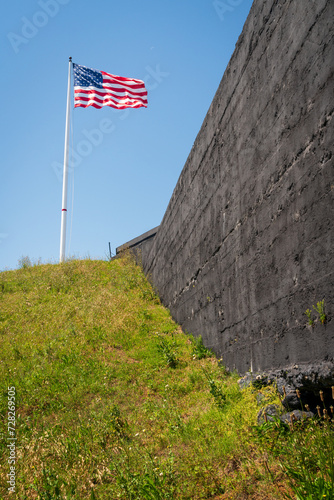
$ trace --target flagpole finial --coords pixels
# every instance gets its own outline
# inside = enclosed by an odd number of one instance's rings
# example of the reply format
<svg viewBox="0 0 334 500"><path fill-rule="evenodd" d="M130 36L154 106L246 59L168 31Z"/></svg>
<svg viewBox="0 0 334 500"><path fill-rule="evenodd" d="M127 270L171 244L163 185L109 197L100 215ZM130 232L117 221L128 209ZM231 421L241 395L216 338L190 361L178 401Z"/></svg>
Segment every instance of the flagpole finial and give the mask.
<svg viewBox="0 0 334 500"><path fill-rule="evenodd" d="M72 62L72 57L69 57L69 62Z"/></svg>

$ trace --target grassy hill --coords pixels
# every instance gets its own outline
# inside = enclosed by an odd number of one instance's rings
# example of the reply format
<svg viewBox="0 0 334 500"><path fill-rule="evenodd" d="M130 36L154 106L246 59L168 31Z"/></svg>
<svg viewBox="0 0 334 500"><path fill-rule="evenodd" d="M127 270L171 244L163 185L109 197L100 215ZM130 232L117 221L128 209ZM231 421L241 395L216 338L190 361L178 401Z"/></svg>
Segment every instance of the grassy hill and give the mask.
<svg viewBox="0 0 334 500"><path fill-rule="evenodd" d="M160 303L139 267L126 255L112 262L94 261L70 261L61 265L25 266L20 270L0 273L1 473L1 498L33 499L192 499L274 499L293 498L308 499L333 497L333 426L328 422L295 425L293 430L278 424L256 425L258 392L253 387L240 392L237 374L228 373L204 347L201 342L183 333ZM261 390L261 404L279 401L273 388ZM15 495L7 490L15 473Z"/></svg>

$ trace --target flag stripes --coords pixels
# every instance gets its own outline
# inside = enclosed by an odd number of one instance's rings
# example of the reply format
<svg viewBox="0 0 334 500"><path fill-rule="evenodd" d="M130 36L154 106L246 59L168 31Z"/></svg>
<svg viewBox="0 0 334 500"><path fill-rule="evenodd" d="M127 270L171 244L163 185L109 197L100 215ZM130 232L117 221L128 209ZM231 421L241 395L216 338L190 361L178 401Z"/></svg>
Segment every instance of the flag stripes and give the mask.
<svg viewBox="0 0 334 500"><path fill-rule="evenodd" d="M140 80L123 77L110 74L103 71L99 71L84 67L73 63L74 83L74 103L75 107L85 107L92 106L99 109L105 106L110 106L118 109L131 108L147 107L147 92L144 82Z"/></svg>

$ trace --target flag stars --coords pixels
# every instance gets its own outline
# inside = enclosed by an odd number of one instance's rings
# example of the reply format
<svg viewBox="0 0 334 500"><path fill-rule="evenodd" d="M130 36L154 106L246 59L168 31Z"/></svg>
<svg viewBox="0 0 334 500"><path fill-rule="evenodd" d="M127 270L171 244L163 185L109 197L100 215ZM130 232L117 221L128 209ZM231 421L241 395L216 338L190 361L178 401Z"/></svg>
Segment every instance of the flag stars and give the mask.
<svg viewBox="0 0 334 500"><path fill-rule="evenodd" d="M74 85L76 86L89 87L93 87L102 88L103 78L101 72L89 68L83 67L74 63L73 62L74 81Z"/></svg>

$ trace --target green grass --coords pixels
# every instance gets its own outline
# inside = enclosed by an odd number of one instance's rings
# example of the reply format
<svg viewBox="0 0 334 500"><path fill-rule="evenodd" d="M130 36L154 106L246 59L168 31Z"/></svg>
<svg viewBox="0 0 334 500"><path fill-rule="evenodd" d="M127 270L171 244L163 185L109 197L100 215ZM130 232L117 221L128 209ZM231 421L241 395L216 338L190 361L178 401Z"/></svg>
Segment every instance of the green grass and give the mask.
<svg viewBox="0 0 334 500"><path fill-rule="evenodd" d="M70 261L61 265L24 265L18 271L7 271L0 274L0 371L1 445L0 498L14 498L8 494L9 453L7 445L8 387L16 387L16 499L122 499L126 500L209 499L281 499L298 494L297 487L306 489L301 474L312 474L311 481L325 484L329 493L333 448L326 449L319 468L320 453L314 440L310 441L310 430L292 431L275 427L255 427L258 408L256 400L258 392L250 388L241 392L237 383L238 375L227 373L201 341L184 334L157 298L142 272L128 254L112 262L94 261ZM321 446L333 439L333 427L312 423ZM298 468L292 470L287 455L298 448L295 440L308 436L304 443ZM278 403L278 397L272 388L262 389L262 401ZM303 453L313 460L303 460Z"/></svg>

